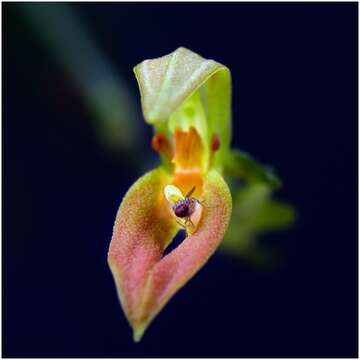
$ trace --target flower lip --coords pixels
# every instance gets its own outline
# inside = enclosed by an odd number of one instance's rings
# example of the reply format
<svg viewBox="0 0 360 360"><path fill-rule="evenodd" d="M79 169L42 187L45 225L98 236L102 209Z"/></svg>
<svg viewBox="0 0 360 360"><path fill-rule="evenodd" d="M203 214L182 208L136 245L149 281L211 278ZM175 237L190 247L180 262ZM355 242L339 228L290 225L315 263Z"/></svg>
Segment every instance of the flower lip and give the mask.
<svg viewBox="0 0 360 360"><path fill-rule="evenodd" d="M203 211L196 232L189 232L185 240L168 254L164 255L164 251L179 229L170 209L166 206L166 198L163 192L171 178L164 169L159 168L145 175L136 182L130 189L123 200L116 218L113 235L108 254L109 265L113 274L119 297L127 318L133 328L135 341L139 341L145 330L151 322L174 294L189 281L206 262L218 246L228 225L231 212L231 196L226 184L216 170L212 170L204 176L204 197L209 206L204 208L196 202L196 209L192 217Z"/></svg>

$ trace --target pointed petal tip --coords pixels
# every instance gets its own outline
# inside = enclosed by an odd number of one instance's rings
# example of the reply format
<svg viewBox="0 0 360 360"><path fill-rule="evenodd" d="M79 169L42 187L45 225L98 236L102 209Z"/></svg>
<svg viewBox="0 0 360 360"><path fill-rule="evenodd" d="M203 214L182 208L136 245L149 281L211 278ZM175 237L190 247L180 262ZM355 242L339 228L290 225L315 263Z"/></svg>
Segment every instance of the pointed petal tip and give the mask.
<svg viewBox="0 0 360 360"><path fill-rule="evenodd" d="M133 326L133 340L135 343L139 343L141 340L147 328L148 324L144 323L136 326Z"/></svg>

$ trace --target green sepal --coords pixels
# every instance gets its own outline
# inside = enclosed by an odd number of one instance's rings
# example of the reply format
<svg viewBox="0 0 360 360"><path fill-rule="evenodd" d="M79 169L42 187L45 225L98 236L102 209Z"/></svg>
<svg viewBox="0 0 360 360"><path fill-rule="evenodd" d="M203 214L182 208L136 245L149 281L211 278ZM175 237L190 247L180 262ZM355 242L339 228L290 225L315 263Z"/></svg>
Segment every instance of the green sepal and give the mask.
<svg viewBox="0 0 360 360"><path fill-rule="evenodd" d="M187 131L191 126L195 127L201 138L205 149L204 154L204 163L205 169L209 163L209 152L212 135L217 135L221 144L211 163L215 168L221 169L221 163L229 148L231 139L231 75L229 69L223 65L212 60L205 59L197 54L185 48L181 47L163 57L143 61L134 68L140 91L142 110L146 122L154 126L154 132L160 132L171 138L176 128Z"/></svg>
<svg viewBox="0 0 360 360"><path fill-rule="evenodd" d="M244 152L236 150L230 150L226 155L224 159L224 170L226 175L242 180L246 181L248 183L260 183L265 185L273 189L277 189L281 187L282 183L280 179L276 176L271 168L260 164L255 160L251 156Z"/></svg>
<svg viewBox="0 0 360 360"><path fill-rule="evenodd" d="M253 263L261 264L265 265L270 258L270 254L259 242L259 236L267 232L285 230L294 223L296 216L295 210L292 206L280 201L272 199L272 189L265 185L259 183L255 183L232 191L233 195L233 207L232 218L227 232L221 244L221 249L223 252L238 256Z"/></svg>

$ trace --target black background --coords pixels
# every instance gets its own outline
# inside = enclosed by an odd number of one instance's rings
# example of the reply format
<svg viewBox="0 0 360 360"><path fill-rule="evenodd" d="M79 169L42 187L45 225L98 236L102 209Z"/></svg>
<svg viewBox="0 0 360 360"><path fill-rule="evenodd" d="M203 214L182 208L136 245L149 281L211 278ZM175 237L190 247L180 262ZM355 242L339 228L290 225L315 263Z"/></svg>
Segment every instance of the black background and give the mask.
<svg viewBox="0 0 360 360"><path fill-rule="evenodd" d="M286 262L269 272L217 253L209 262L170 302L151 326L140 344L133 344L130 330L119 306L106 256L116 210L124 193L143 172L132 160L143 151L150 151L151 128L139 122L147 130L140 146L131 154L110 152L99 142L80 94L70 78L50 54L19 9L20 4L3 3L3 121L2 125L3 175L3 301L2 306L3 356L10 357L281 357L357 357L357 65L357 3L351 3L171 3L74 3L69 5L84 22L101 49L127 80L129 91L140 106L137 85L131 68L142 60L167 54L182 45L231 68L233 79L233 145L276 167L285 185L278 196L294 204L299 212L296 226L284 233L266 236L264 241L283 250Z"/></svg>

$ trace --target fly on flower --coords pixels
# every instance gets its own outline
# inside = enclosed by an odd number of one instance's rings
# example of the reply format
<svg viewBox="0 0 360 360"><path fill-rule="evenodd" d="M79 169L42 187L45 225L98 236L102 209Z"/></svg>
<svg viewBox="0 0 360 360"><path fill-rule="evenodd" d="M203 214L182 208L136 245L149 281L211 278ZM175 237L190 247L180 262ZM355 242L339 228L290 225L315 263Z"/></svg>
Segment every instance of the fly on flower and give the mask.
<svg viewBox="0 0 360 360"><path fill-rule="evenodd" d="M143 61L133 69L139 85L144 120L153 127L152 148L160 154L161 165L144 175L133 184L123 199L117 213L108 255L108 262L114 278L121 305L133 331L134 340L139 341L150 324L168 302L205 264L219 246L227 230L232 211L232 196L223 177L225 172L248 182L254 185L265 184L266 194L279 184L278 180L249 157L230 149L231 135L231 74L227 67L212 60L208 60L185 48L179 48L170 54L158 58ZM180 229L179 225L186 230L186 238L170 252L165 251ZM257 206L263 210L265 203L256 198ZM252 206L240 204L247 211L254 211ZM194 319L189 316L189 326Z"/></svg>
<svg viewBox="0 0 360 360"><path fill-rule="evenodd" d="M189 192L184 196L179 188L173 185L167 185L164 189L164 193L167 200L170 204L173 212L179 225L184 228L187 234L191 234L195 232L201 217L202 209L202 205L200 201L196 198L191 196L195 190L195 186L193 186Z"/></svg>

